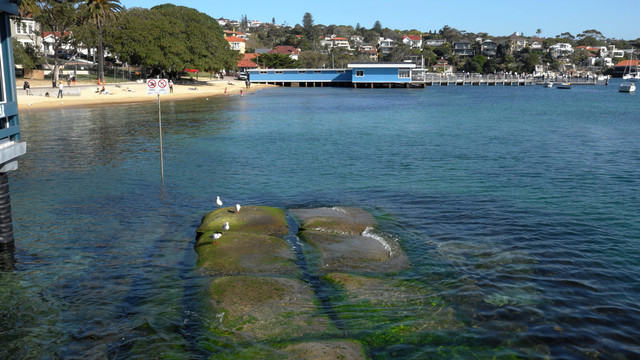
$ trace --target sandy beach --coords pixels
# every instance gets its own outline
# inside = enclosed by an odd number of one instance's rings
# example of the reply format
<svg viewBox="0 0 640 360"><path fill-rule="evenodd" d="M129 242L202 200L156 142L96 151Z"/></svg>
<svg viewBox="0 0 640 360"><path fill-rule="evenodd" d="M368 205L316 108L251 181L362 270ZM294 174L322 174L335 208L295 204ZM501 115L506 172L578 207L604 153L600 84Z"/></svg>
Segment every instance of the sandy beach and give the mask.
<svg viewBox="0 0 640 360"><path fill-rule="evenodd" d="M106 84L107 94L99 94L97 90L102 86L77 83L77 87L64 85L65 91L74 92L80 91L80 95L66 95L62 98L56 98L58 90L51 87L50 82L47 87L44 82L30 81L32 92L37 94L43 90L49 92L50 96L26 95L22 89L22 79L16 84L18 88L18 110L23 111L39 110L68 107L79 107L97 105L106 105L122 103L132 103L156 101L157 96L147 94L147 84L131 82L130 83ZM250 90L246 88L244 81L226 79L222 81L212 81L195 85L174 85L173 94L161 95L161 100L186 100L194 98L217 96L238 96L242 90L245 95L270 85L251 84Z"/></svg>

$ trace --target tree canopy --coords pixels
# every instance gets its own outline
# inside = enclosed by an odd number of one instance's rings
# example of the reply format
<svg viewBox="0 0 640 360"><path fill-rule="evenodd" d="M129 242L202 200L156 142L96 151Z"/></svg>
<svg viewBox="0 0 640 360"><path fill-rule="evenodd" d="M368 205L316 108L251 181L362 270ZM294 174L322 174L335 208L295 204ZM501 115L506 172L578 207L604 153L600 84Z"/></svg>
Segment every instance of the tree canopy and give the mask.
<svg viewBox="0 0 640 360"><path fill-rule="evenodd" d="M163 4L150 9L134 8L124 11L117 22L107 29L104 40L111 52L117 55L124 61L149 68L154 73L168 73L174 75L186 68L195 68L207 71L217 71L235 67L239 54L230 49L216 20L209 16L194 9L170 4Z"/></svg>

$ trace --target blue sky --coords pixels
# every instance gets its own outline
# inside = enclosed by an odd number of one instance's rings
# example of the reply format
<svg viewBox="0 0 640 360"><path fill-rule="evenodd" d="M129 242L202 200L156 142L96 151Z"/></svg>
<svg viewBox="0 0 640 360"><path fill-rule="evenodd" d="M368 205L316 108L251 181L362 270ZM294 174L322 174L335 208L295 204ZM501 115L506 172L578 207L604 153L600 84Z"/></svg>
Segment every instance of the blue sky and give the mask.
<svg viewBox="0 0 640 360"><path fill-rule="evenodd" d="M620 0L610 2L599 0L542 0L524 1L502 0L464 0L450 1L438 0L404 1L396 3L388 0L357 0L289 1L246 0L236 1L197 0L121 0L123 6L148 8L169 2L175 4L194 8L215 18L221 17L238 20L245 14L250 19L268 23L274 18L278 24L294 25L301 22L305 12L311 13L315 24L355 25L371 28L377 19L385 27L402 30L415 29L422 31L438 30L445 25L470 32L485 32L497 36L520 32L527 36L535 35L537 29L542 29L542 37L553 37L564 32L569 32L574 35L589 29L600 30L606 37L629 40L640 38L640 30L636 15L640 1Z"/></svg>

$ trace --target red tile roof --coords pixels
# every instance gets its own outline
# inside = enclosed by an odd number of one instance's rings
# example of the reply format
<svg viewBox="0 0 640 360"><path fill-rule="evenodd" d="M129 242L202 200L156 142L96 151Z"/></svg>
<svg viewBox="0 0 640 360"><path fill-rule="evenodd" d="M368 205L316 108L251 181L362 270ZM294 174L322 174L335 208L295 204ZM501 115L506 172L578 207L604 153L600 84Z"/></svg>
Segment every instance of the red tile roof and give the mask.
<svg viewBox="0 0 640 360"><path fill-rule="evenodd" d="M283 54L289 55L294 54L299 54L301 51L297 49L292 46L277 46L268 53L272 53Z"/></svg>
<svg viewBox="0 0 640 360"><path fill-rule="evenodd" d="M44 31L43 30L42 35L43 38L54 34L54 32L50 31ZM55 32L55 37L57 37L59 38L61 33L59 32ZM65 32L64 35L65 37L70 35L70 32Z"/></svg>
<svg viewBox="0 0 640 360"><path fill-rule="evenodd" d="M406 38L408 38L413 41L419 41L421 40L421 36L419 35L405 35L404 34L403 39Z"/></svg>
<svg viewBox="0 0 640 360"><path fill-rule="evenodd" d="M225 38L228 42L246 42L246 40L235 36L230 36Z"/></svg>
<svg viewBox="0 0 640 360"><path fill-rule="evenodd" d="M615 66L640 66L640 60L623 60L616 64Z"/></svg>

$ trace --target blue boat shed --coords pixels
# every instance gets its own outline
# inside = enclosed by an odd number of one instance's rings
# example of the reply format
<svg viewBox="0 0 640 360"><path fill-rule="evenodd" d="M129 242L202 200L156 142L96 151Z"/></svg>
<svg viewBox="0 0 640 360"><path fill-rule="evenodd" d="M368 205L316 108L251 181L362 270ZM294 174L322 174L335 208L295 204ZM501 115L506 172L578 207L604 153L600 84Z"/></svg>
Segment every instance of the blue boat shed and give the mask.
<svg viewBox="0 0 640 360"><path fill-rule="evenodd" d="M0 250L9 248L13 248L13 232L8 181L8 172L18 168L17 158L26 153L26 143L20 141L20 133L18 117L16 82L14 64L12 42L10 27L10 16L18 14L17 0L0 0L0 65L1 69L0 76Z"/></svg>
<svg viewBox="0 0 640 360"><path fill-rule="evenodd" d="M401 85L409 87L411 83L411 72L416 66L414 63L406 62L400 63L354 63L347 65L352 71L352 82L354 87L367 86L365 87L384 86L389 87Z"/></svg>
<svg viewBox="0 0 640 360"><path fill-rule="evenodd" d="M351 70L345 69L258 69L248 70L250 82L255 83L272 84L284 86L316 87L331 86L350 86L352 79Z"/></svg>
<svg viewBox="0 0 640 360"><path fill-rule="evenodd" d="M417 66L412 63L402 62L404 63L352 63L345 69L259 69L249 70L249 78L252 83L271 84L286 86L313 87L336 86L371 87L408 87L412 84L411 79L411 71Z"/></svg>

